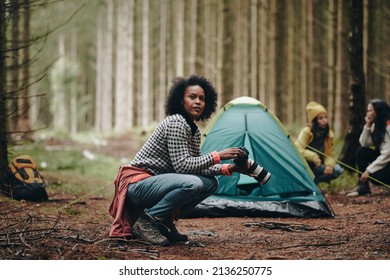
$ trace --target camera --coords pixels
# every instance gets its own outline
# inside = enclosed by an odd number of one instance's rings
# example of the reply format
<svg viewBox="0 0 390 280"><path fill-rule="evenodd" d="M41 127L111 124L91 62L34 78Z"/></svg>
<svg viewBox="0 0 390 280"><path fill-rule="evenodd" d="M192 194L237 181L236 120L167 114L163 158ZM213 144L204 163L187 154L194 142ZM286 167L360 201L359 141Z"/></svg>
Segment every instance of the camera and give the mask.
<svg viewBox="0 0 390 280"><path fill-rule="evenodd" d="M248 168L248 175L256 179L259 183L263 185L266 184L271 177L271 173L270 173L256 162L253 160L249 158L249 152L244 146L240 146L242 147L238 147L243 151L244 151L244 155L241 156L237 158L233 161L237 166L241 167Z"/></svg>

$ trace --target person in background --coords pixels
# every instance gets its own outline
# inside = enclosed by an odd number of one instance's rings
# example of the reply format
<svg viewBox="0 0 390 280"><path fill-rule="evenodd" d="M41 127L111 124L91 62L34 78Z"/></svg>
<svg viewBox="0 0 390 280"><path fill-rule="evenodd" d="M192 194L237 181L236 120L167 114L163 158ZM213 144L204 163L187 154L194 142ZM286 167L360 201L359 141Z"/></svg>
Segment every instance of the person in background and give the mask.
<svg viewBox="0 0 390 280"><path fill-rule="evenodd" d="M220 164L221 160L232 160L243 155L243 151L237 147L232 147L219 151L215 151L202 155L200 149L201 135L199 129L195 122L208 119L215 112L217 105L217 91L209 80L199 75L192 75L187 78L177 77L170 88L166 103L166 117L158 126L130 163L122 166L118 172L115 181L115 193L113 201L110 207L110 214L115 218L110 231L110 237L139 238L155 245L167 246L171 243L189 240L188 236L179 232L175 224L175 219L178 213L192 209L203 200L215 192L218 186L216 175L230 175L234 172L246 173L246 169L232 164Z"/></svg>
<svg viewBox="0 0 390 280"><path fill-rule="evenodd" d="M368 103L365 119L365 124L359 139L361 146L357 149L356 156L357 165L359 172L358 184L355 189L347 193L347 196L357 196L371 193L369 185L369 181L375 184L390 184L390 112L389 105L384 100L374 99Z"/></svg>
<svg viewBox="0 0 390 280"><path fill-rule="evenodd" d="M306 107L307 117L309 121L309 125L305 127L301 130L295 143L299 151L308 163L315 176L316 183L323 182L329 182L337 177L342 173L343 169L340 165L336 163L334 148L334 133L329 127L327 110L322 105L314 101L310 101Z"/></svg>

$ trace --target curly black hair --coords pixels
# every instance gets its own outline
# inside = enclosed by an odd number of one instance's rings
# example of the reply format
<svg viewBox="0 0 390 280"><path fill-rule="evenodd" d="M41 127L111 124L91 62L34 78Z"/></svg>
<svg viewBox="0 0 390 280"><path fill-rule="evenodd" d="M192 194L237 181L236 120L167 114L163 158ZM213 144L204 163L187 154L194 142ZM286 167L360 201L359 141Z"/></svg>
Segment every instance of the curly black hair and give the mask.
<svg viewBox="0 0 390 280"><path fill-rule="evenodd" d="M217 107L217 103L218 93L211 82L206 78L200 75L196 74L192 74L187 78L177 77L172 81L172 85L169 90L168 96L166 101L165 110L167 116L176 114L180 114L184 116L187 114L184 109L183 102L184 94L187 87L197 85L201 87L204 91L205 95L205 107L203 112L196 121L202 120L203 121L211 117L211 115L215 112Z"/></svg>

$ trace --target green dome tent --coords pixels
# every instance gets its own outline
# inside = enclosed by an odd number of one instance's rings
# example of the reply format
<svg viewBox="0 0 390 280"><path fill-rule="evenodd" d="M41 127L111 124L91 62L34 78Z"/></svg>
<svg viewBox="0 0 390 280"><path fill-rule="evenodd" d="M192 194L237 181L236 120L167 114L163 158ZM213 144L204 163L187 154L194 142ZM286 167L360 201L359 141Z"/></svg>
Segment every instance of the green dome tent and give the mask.
<svg viewBox="0 0 390 280"><path fill-rule="evenodd" d="M248 97L240 97L231 101L218 111L210 123L203 136L201 148L203 153L222 150L229 147L244 146L249 150L249 157L257 162L272 174L271 179L264 185L259 184L254 178L243 174L235 173L231 176L218 176L219 186L215 194L205 200L189 213L185 213L185 217L202 217L206 216L213 217L236 216L281 217L334 217L333 211L313 180L314 176L307 164L296 148L288 133L276 116L258 100Z"/></svg>

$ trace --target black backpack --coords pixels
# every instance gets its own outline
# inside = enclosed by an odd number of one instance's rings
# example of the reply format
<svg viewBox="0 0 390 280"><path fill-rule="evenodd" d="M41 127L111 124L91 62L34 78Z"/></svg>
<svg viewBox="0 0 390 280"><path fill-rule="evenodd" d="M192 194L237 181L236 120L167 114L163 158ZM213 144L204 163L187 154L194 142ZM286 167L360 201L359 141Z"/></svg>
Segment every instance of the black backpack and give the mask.
<svg viewBox="0 0 390 280"><path fill-rule="evenodd" d="M43 177L38 170L37 164L31 156L27 155L22 155L14 158L10 165L9 188L9 193L12 198L18 200L22 199L32 201L43 201L48 200L48 196L46 190L46 184Z"/></svg>

